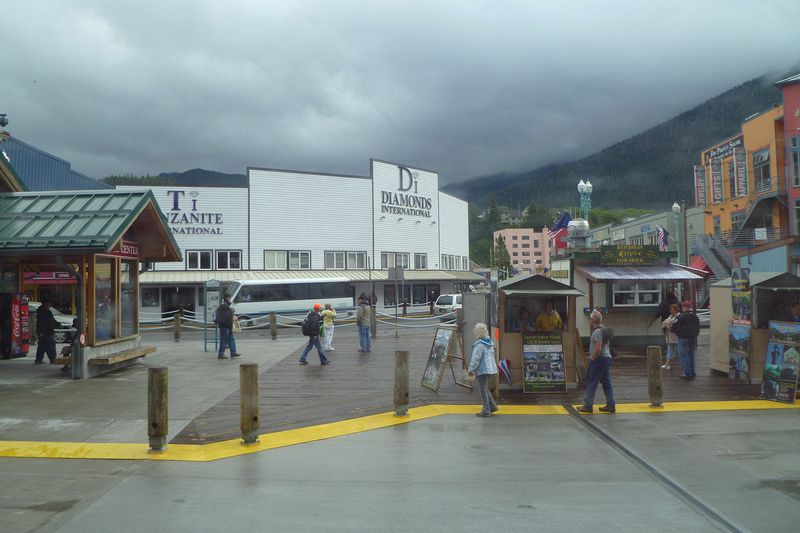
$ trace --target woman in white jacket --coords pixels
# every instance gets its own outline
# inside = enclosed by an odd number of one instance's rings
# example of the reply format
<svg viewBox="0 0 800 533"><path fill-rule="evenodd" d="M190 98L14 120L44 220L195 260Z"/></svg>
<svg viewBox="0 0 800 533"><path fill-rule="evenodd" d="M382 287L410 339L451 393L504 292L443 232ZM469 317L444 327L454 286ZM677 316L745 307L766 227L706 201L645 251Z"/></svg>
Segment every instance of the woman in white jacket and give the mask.
<svg viewBox="0 0 800 533"><path fill-rule="evenodd" d="M666 362L660 367L663 369L671 369L671 360L678 352L677 348L678 338L676 334L671 331L672 326L677 318L677 316L680 311L680 307L677 303L670 305L670 316L663 320L662 325L662 331L664 335L667 346L666 357Z"/></svg>
<svg viewBox="0 0 800 533"><path fill-rule="evenodd" d="M498 409L497 405L488 388L493 375L499 374L495 358L494 347L486 325L482 323L477 323L473 330L474 335L478 340L474 341L471 359L468 369L469 373L477 376L479 391L482 403L482 410L475 415L482 417L490 417Z"/></svg>

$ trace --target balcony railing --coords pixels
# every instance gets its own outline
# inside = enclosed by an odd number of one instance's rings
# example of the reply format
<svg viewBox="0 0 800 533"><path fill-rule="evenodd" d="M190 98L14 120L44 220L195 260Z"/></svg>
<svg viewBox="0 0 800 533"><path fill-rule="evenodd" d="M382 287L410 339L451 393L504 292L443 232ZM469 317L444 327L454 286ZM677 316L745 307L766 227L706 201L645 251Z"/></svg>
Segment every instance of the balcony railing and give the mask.
<svg viewBox="0 0 800 533"><path fill-rule="evenodd" d="M789 230L786 228L740 228L740 229L721 232L716 235L721 243L728 248L745 248L759 246L768 242L783 239L789 237Z"/></svg>

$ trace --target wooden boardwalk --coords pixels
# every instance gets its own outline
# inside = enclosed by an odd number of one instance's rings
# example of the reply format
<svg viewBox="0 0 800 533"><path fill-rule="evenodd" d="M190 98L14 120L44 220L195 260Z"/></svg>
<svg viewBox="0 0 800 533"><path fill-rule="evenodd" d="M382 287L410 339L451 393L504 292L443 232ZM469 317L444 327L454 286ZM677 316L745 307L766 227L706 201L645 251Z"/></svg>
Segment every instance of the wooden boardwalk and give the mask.
<svg viewBox="0 0 800 533"><path fill-rule="evenodd" d="M440 390L436 393L420 385L423 370L432 341L432 332L424 328L410 333L403 329L398 340L391 331L382 331L378 339L373 340L372 353L367 355L357 353L358 342L351 329L338 332L334 344L336 350L329 355L332 364L321 367L315 351L309 353L309 366L298 366L299 350L259 376L261 432L265 433L348 419L392 410L394 350L407 350L411 351L410 388L410 406L433 404L480 404L477 393L454 384L450 372L446 371ZM698 378L691 382L681 381L679 363L674 362L672 369L664 374L664 402L752 399L758 398L759 387L734 382L709 370L708 346L702 344L702 337L696 363ZM213 442L239 437L239 396L237 391L192 421L172 442L185 444ZM624 354L615 360L612 377L617 403L648 402L645 357ZM584 389L580 387L563 394L525 394L515 391L503 390L499 404L576 404L582 401ZM604 398L599 387L595 403L601 405ZM269 349L269 341L266 337L264 349Z"/></svg>

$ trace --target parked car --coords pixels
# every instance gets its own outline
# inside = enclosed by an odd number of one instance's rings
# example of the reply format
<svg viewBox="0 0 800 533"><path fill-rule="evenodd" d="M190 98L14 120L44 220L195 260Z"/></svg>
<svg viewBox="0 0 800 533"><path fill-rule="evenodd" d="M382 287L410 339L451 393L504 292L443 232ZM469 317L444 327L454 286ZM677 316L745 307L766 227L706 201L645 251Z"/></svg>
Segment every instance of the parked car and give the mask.
<svg viewBox="0 0 800 533"><path fill-rule="evenodd" d="M451 313L458 309L462 308L462 294L443 294L438 297L434 305L435 309L435 314L446 314Z"/></svg>
<svg viewBox="0 0 800 533"><path fill-rule="evenodd" d="M56 343L62 343L70 341L70 333L74 332L72 325L76 317L73 315L68 315L61 312L51 306L50 310L56 320L60 325L60 330L56 330L54 333L54 339ZM29 301L28 305L30 314L35 314L42 303Z"/></svg>

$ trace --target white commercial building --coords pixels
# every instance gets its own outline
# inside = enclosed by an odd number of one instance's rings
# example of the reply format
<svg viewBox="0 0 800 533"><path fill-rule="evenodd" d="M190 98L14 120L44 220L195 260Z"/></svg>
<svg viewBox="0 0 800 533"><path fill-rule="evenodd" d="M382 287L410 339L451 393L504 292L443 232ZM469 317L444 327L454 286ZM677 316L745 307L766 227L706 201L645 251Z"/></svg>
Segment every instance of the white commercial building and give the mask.
<svg viewBox="0 0 800 533"><path fill-rule="evenodd" d="M426 305L431 296L460 290L483 279L469 272L468 203L439 191L439 178L437 172L373 159L368 177L248 167L248 187L157 187L151 188L184 255L184 263L155 263L141 277L143 311L170 311L182 304L202 313L204 302L203 283L215 279L226 285L236 280L257 280L345 278L352 283L355 294L375 292L380 305L395 305L395 282L387 281L388 267L405 268L405 281L398 285L403 300L413 305Z"/></svg>

